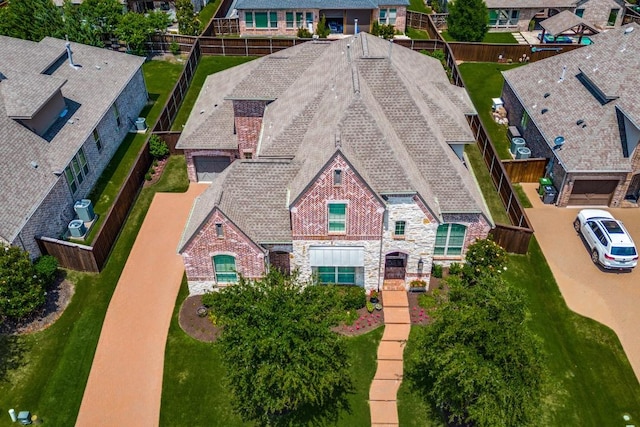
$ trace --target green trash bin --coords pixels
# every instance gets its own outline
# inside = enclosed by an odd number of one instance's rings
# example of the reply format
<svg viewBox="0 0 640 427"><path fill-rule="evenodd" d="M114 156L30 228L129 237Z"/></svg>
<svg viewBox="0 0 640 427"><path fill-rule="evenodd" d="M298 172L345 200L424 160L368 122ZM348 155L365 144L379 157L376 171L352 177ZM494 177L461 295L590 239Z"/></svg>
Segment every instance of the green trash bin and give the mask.
<svg viewBox="0 0 640 427"><path fill-rule="evenodd" d="M552 186L553 184L552 180L550 178L544 177L539 179L539 185L538 192L540 196L543 196L544 194L544 190L545 186Z"/></svg>

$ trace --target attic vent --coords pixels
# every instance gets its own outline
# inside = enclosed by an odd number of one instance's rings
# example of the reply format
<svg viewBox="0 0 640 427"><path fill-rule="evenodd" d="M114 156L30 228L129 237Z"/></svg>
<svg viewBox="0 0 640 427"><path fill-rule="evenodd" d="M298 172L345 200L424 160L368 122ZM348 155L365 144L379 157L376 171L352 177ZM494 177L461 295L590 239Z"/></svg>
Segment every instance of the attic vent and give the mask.
<svg viewBox="0 0 640 427"><path fill-rule="evenodd" d="M550 96L550 92L549 94L548 92L543 95L544 98L548 98Z"/></svg>

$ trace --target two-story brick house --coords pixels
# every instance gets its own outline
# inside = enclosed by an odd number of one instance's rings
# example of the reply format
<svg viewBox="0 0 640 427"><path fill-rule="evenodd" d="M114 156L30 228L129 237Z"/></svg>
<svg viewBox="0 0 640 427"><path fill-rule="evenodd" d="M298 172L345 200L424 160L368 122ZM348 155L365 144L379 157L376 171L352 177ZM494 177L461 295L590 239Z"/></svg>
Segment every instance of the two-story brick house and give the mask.
<svg viewBox="0 0 640 427"><path fill-rule="evenodd" d="M240 35L260 35L269 36L278 35L295 36L299 28L309 29L313 33L316 29L319 21L323 15L332 34L353 34L356 29L356 20L359 31L369 31L374 21L387 25L393 25L395 29L404 32L406 28L406 11L409 4L408 0L304 0L293 3L289 1L277 0L237 0L234 7L239 19Z"/></svg>
<svg viewBox="0 0 640 427"><path fill-rule="evenodd" d="M492 223L474 178L463 162L463 145L475 143L464 114L476 114L465 90L451 84L439 61L365 33L336 42L309 42L208 77L177 147L185 149L191 181L212 182L195 203L179 247L192 294L237 281L238 276L259 277L271 266L289 272L297 270L303 279L315 277L322 283L352 284L376 290L385 279L401 279L407 284L414 279L429 280L432 264L462 261L466 247L477 238L486 237Z"/></svg>
<svg viewBox="0 0 640 427"><path fill-rule="evenodd" d="M21 247L35 257L41 253L34 237L44 236L56 238L63 234L69 222L75 215L73 207L76 200L85 198L133 125L135 120L147 101L147 92L141 69L144 58L73 43L69 45L72 54L70 59L64 40L46 38L38 43L0 36L0 241Z"/></svg>

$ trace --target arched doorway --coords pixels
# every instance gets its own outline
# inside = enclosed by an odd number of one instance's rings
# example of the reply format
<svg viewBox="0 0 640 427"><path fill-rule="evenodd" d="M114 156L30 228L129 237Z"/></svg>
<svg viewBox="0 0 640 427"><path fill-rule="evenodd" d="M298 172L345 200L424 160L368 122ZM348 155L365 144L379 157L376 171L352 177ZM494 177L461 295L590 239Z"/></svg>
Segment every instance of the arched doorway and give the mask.
<svg viewBox="0 0 640 427"><path fill-rule="evenodd" d="M385 255L385 265L384 278L385 280L398 279L405 279L407 261L408 255L404 253L398 252L393 252Z"/></svg>

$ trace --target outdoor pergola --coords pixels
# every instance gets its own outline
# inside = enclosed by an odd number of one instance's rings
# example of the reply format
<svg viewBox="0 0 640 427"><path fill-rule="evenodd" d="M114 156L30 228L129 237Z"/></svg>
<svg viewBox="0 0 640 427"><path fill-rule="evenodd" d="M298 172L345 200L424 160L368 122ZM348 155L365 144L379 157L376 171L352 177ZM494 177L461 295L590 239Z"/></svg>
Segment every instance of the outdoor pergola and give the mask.
<svg viewBox="0 0 640 427"><path fill-rule="evenodd" d="M545 34L549 34L555 38L561 35L578 37L578 43L581 43L583 36L590 36L600 33L590 23L579 17L570 11L563 11L539 23L543 29L540 38L543 43Z"/></svg>

